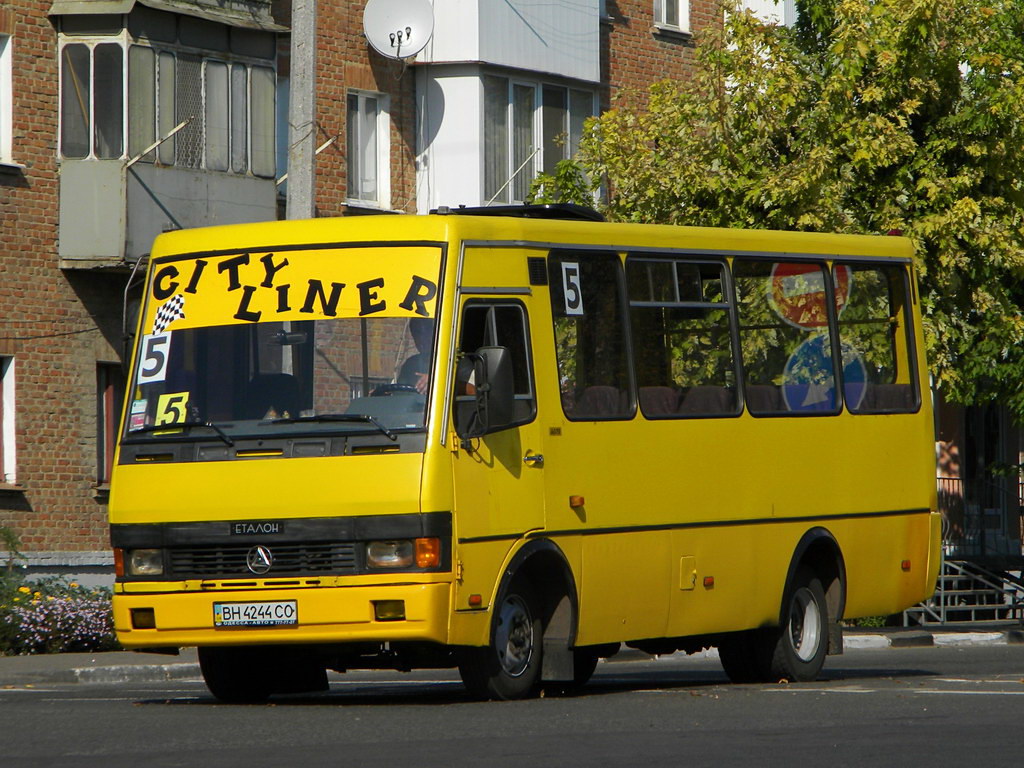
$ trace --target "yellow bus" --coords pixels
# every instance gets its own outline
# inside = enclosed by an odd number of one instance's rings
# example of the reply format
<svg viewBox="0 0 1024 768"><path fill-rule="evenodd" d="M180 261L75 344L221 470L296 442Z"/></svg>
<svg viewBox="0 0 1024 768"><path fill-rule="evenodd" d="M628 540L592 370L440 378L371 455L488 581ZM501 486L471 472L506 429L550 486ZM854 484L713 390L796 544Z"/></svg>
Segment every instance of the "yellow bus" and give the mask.
<svg viewBox="0 0 1024 768"><path fill-rule="evenodd" d="M481 698L518 699L549 686L580 685L623 644L654 654L717 647L726 673L735 681L815 680L827 653L842 652L842 620L897 612L932 594L939 564L940 519L936 512L933 426L911 244L903 238L605 223L591 211L570 206L438 210L426 216L373 216L250 224L170 232L157 238L151 255L110 498L111 535L117 571L113 609L118 637L127 649L172 652L195 645L210 692L224 701L261 701L275 693L325 689L326 670L458 668L469 692Z"/></svg>

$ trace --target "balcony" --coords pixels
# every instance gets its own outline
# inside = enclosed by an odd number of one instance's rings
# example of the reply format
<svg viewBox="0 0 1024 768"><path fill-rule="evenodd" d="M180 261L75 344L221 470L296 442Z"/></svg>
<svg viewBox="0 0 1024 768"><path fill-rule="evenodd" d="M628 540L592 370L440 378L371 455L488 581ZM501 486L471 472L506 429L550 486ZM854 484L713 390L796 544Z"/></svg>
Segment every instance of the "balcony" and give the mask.
<svg viewBox="0 0 1024 768"><path fill-rule="evenodd" d="M139 163L127 168L123 160L65 160L61 162L60 183L59 254L61 269L92 269L132 263L149 253L154 238L163 231L201 226L273 220L278 215L274 180L200 170Z"/></svg>
<svg viewBox="0 0 1024 768"><path fill-rule="evenodd" d="M451 63L478 63L553 74L595 83L600 81L599 0L578 0L574 2L538 2L534 0L433 0L434 16L434 32L430 42L417 58L418 63L434 64Z"/></svg>

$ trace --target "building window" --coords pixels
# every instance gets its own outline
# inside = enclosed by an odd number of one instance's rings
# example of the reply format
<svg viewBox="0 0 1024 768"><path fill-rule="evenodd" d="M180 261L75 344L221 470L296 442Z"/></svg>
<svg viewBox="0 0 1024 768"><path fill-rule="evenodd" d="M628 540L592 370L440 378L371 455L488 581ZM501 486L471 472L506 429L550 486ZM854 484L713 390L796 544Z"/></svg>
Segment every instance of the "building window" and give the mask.
<svg viewBox="0 0 1024 768"><path fill-rule="evenodd" d="M16 451L14 357L0 357L0 483L12 485L16 483Z"/></svg>
<svg viewBox="0 0 1024 768"><path fill-rule="evenodd" d="M378 93L350 92L347 97L347 196L350 201L385 208L390 207L390 132L387 99L386 95Z"/></svg>
<svg viewBox="0 0 1024 768"><path fill-rule="evenodd" d="M557 162L575 155L582 135L584 120L594 114L594 94L589 91L548 84L515 82L503 77L486 75L482 78L484 91L484 197L486 202L520 202L525 199L538 169L553 174Z"/></svg>
<svg viewBox="0 0 1024 768"><path fill-rule="evenodd" d="M690 28L689 21L689 0L654 0L654 16L655 26L677 31L689 32Z"/></svg>
<svg viewBox="0 0 1024 768"><path fill-rule="evenodd" d="M124 119L123 98L123 47L118 43L78 42L64 45L61 52L61 145L63 157L72 158L120 158L123 153L123 123Z"/></svg>
<svg viewBox="0 0 1024 768"><path fill-rule="evenodd" d="M10 35L0 34L0 164L13 164L12 149L12 129L13 107L12 84L12 68L11 64L13 43Z"/></svg>
<svg viewBox="0 0 1024 768"><path fill-rule="evenodd" d="M111 28L106 16L63 16L61 43L61 155L69 159L139 157L144 162L158 161L163 165L269 177L275 176L275 38L272 33L230 28L219 24L138 7L129 17L127 28ZM158 140L167 138L157 149L146 152ZM188 123L167 139L180 123Z"/></svg>
<svg viewBox="0 0 1024 768"><path fill-rule="evenodd" d="M123 371L119 364L99 363L97 367L97 482L99 486L108 485L110 481L118 430L118 422L123 401L125 384Z"/></svg>

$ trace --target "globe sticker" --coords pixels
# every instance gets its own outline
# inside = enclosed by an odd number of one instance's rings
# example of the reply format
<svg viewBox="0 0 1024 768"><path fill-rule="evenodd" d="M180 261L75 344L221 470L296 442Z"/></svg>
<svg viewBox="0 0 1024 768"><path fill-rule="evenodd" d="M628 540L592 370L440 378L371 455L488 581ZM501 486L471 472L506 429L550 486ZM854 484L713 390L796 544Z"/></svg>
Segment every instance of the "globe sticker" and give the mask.
<svg viewBox="0 0 1024 768"><path fill-rule="evenodd" d="M826 297L825 273L819 265L810 263L786 262L774 264L768 283L768 300L775 312L787 323L803 330L812 330L827 327L828 319ZM852 281L852 273L849 267L839 265L834 270L834 287L837 316L841 314L849 298Z"/></svg>

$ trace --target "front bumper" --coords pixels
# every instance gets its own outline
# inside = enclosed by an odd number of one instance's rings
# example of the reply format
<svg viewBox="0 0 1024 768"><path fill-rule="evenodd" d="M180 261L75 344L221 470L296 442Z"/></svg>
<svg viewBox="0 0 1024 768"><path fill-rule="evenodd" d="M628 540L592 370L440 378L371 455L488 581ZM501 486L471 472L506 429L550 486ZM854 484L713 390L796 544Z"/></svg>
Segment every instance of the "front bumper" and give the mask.
<svg viewBox="0 0 1024 768"><path fill-rule="evenodd" d="M280 589L222 590L195 592L145 593L116 593L113 599L114 622L118 638L127 649L227 645L355 642L421 641L447 643L450 590L448 583L426 583ZM297 625L262 627L214 627L213 604L218 602L282 601L296 600L298 621ZM398 620L376 620L374 602L404 600L405 618ZM147 629L133 628L132 609L152 609L156 627Z"/></svg>

